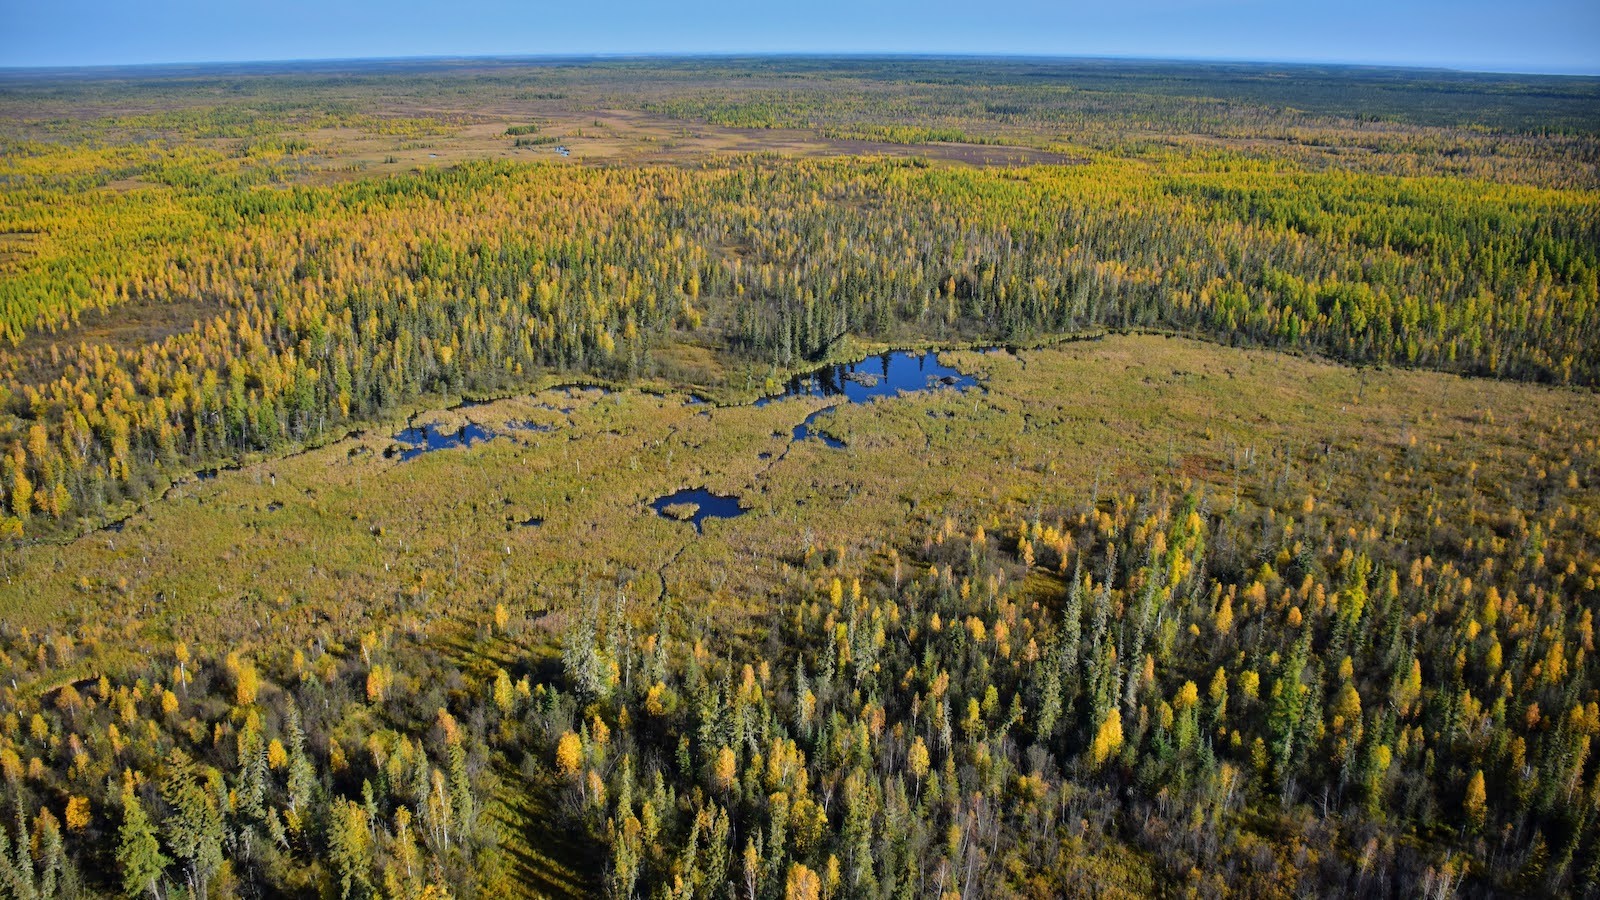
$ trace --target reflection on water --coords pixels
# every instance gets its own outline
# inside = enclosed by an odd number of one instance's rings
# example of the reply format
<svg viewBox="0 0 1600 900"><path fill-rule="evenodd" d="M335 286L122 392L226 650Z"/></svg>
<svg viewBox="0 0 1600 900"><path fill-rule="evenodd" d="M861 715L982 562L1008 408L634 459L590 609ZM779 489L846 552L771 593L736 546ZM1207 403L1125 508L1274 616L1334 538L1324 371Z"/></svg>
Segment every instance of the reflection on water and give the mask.
<svg viewBox="0 0 1600 900"><path fill-rule="evenodd" d="M818 410L810 415L793 429L793 441L804 441L812 434L811 427L814 421L821 416L833 412L838 406L829 406ZM826 446L839 450L845 446L844 442L819 429L814 432L816 437L820 439Z"/></svg>
<svg viewBox="0 0 1600 900"><path fill-rule="evenodd" d="M749 512L742 507L737 496L715 494L704 488L682 489L656 499L649 504L662 517L692 522L697 532L703 532L702 522L707 518L733 518Z"/></svg>
<svg viewBox="0 0 1600 900"><path fill-rule="evenodd" d="M406 428L393 437L397 443L411 445L398 450L391 448L385 452L386 459L396 457L403 462L427 452L457 447L469 447L473 444L488 440L494 436L492 432L477 423L469 422L452 432L446 431L435 425L417 426Z"/></svg>
<svg viewBox="0 0 1600 900"><path fill-rule="evenodd" d="M939 362L935 353L918 353L914 351L890 351L855 363L826 366L813 372L792 377L782 394L756 401L757 407L796 396L843 397L847 403L862 403L873 398L949 387L963 389L977 385L976 378Z"/></svg>
<svg viewBox="0 0 1600 900"><path fill-rule="evenodd" d="M891 351L854 363L828 366L790 379L782 395L759 399L754 405L760 407L792 397L818 397L841 398L848 404L863 403L875 398L949 388L963 390L977 385L977 379L939 362L935 353L917 353L913 351ZM813 412L793 432L794 441L802 441L814 435L831 448L844 448L844 442L812 426L817 418L836 409L839 403Z"/></svg>

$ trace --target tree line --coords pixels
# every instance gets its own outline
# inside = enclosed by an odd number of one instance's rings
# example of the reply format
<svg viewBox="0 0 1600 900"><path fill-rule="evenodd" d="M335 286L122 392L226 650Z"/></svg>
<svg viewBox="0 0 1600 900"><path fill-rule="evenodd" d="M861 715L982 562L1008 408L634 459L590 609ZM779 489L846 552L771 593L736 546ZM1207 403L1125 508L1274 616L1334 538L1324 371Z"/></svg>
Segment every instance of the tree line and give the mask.
<svg viewBox="0 0 1600 900"><path fill-rule="evenodd" d="M506 389L552 369L631 379L656 372L653 353L677 340L715 337L736 357L784 374L825 353L845 334L886 342L941 339L1023 342L1100 329L1169 328L1238 343L1318 353L1356 363L1413 365L1471 374L1588 385L1600 377L1596 206L1580 193L1424 179L1380 179L1258 165L1154 175L1139 161L1009 171L930 168L911 161L798 161L753 157L699 168L591 169L487 162L322 187L251 187L222 163L179 163L189 186L84 198L60 210L30 201L16 217L50 222L50 261L6 278L8 327L25 330L50 305L69 320L98 305L110 321L131 305L190 309L193 321L153 340L69 343L34 332L0 364L0 504L10 535L68 530L192 467L303 442L427 395ZM77 209L101 210L155 230L140 237Z"/></svg>

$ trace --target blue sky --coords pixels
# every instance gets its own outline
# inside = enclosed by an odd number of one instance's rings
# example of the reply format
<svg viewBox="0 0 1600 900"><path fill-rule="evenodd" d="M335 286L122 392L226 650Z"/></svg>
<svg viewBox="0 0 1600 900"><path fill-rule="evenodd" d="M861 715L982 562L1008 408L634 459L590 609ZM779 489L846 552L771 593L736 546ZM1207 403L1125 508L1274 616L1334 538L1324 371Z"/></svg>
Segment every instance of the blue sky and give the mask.
<svg viewBox="0 0 1600 900"><path fill-rule="evenodd" d="M529 0L0 0L0 67L441 55L750 52L942 52L1346 62L1435 66L1501 71L1600 73L1600 0L1061 0L745 0L570 0L562 3Z"/></svg>

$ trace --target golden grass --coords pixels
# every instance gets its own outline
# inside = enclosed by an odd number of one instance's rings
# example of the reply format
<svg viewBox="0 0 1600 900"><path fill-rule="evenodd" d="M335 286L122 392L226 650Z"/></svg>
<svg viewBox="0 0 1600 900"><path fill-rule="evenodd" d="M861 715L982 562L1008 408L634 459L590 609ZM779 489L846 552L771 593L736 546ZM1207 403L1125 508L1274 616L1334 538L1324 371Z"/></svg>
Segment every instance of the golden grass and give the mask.
<svg viewBox="0 0 1600 900"><path fill-rule="evenodd" d="M1203 483L1216 502L1230 502L1237 465L1285 466L1298 478L1299 460L1315 455L1348 461L1318 470L1344 483L1307 486L1320 495L1370 502L1377 477L1407 478L1401 463L1448 476L1477 460L1486 485L1498 469L1553 450L1532 423L1560 421L1596 432L1600 418L1592 393L1406 371L1365 371L1287 356L1154 336L1121 336L1010 355L952 351L944 359L983 377L987 392L938 392L836 409L817 424L849 445L836 451L815 440L790 444L790 430L826 400L800 399L756 407L687 405L685 395L574 389L419 415L416 424L537 422L554 426L548 433L522 431L465 449L442 450L404 463L383 456L401 422L304 453L181 484L117 531L99 531L68 544L25 547L5 560L0 609L12 625L44 625L70 618L123 622L130 649L173 639L277 651L329 630L345 634L397 616L477 618L502 601L520 622L571 608L585 586L620 584L635 603L694 597L697 608L738 618L783 577L778 563L808 546L869 548L917 540L931 521L985 507L1019 516L1121 491L1138 476L1173 471ZM676 488L700 486L744 498L749 515L704 523L704 534L653 513L647 502ZM115 648L107 647L94 666L113 666Z"/></svg>

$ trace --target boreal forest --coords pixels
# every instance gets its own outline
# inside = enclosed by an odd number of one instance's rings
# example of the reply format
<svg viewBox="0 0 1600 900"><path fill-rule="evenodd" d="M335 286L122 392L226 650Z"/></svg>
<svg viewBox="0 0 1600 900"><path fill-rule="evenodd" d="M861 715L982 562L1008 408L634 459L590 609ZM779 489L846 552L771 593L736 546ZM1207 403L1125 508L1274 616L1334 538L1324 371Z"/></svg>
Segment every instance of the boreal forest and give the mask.
<svg viewBox="0 0 1600 900"><path fill-rule="evenodd" d="M1600 83L1591 78L1323 66L1007 59L723 57L359 62L0 72L0 898L571 898L747 900L870 898L1600 896L1600 662Z"/></svg>

